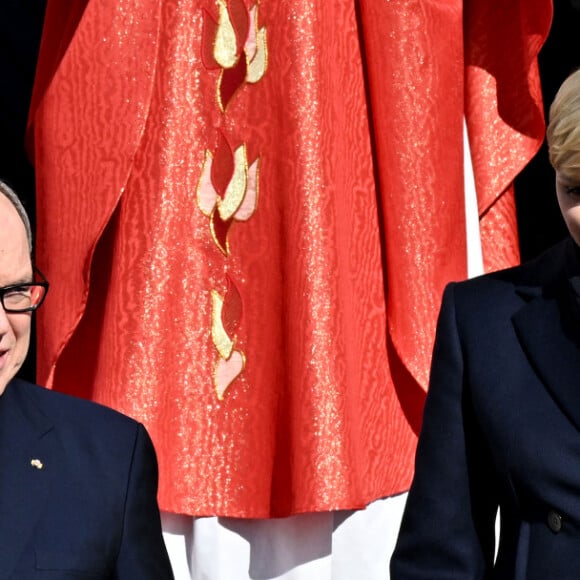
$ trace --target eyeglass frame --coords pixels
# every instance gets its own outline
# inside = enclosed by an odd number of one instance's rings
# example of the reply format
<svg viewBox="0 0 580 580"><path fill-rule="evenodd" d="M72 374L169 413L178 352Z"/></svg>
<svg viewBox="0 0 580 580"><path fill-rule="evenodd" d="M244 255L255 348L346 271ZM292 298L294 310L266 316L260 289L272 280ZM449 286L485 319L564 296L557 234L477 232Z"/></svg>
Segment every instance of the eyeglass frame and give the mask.
<svg viewBox="0 0 580 580"><path fill-rule="evenodd" d="M26 283L17 283L2 287L0 287L0 304L6 314L16 314L36 311L43 303L49 290L50 285L46 278L38 268L33 267L33 271L35 275L41 278L41 280ZM40 300L37 304L21 309L15 310L11 308L7 308L4 303L4 297L10 290L22 288L32 287L35 286L40 286L44 288L44 291Z"/></svg>

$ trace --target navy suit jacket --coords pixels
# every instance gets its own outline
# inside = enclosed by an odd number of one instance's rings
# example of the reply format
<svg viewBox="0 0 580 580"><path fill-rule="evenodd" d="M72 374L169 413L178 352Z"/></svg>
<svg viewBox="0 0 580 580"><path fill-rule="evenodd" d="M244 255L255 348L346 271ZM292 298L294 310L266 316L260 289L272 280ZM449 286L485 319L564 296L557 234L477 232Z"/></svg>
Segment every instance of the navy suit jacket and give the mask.
<svg viewBox="0 0 580 580"><path fill-rule="evenodd" d="M477 579L542 580L580 580L580 319L569 279L579 274L577 248L569 238L534 261L519 267L448 286L445 290L437 328L430 383L416 458L416 469L391 567L391 580L468 580ZM494 520L499 505L501 521L499 552L494 562Z"/></svg>
<svg viewBox="0 0 580 580"><path fill-rule="evenodd" d="M156 500L157 486L157 466L152 444L143 426L119 413L93 403L56 393L16 379L10 383L0 398L0 580L70 580L75 579L164 580L173 578L163 540Z"/></svg>

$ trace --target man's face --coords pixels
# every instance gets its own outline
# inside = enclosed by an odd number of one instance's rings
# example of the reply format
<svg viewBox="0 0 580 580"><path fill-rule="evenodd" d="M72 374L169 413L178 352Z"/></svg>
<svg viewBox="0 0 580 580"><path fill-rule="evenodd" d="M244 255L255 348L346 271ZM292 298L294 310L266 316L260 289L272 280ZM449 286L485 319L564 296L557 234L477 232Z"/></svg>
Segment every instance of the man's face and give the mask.
<svg viewBox="0 0 580 580"><path fill-rule="evenodd" d="M566 176L561 171L556 171L556 189L559 206L568 229L572 237L579 246L580 244L580 183Z"/></svg>
<svg viewBox="0 0 580 580"><path fill-rule="evenodd" d="M5 196L0 193L0 287L32 281L33 275L25 228L16 210ZM22 365L26 357L29 347L31 327L31 313L7 313L0 305L0 396L4 391L7 384L15 375Z"/></svg>

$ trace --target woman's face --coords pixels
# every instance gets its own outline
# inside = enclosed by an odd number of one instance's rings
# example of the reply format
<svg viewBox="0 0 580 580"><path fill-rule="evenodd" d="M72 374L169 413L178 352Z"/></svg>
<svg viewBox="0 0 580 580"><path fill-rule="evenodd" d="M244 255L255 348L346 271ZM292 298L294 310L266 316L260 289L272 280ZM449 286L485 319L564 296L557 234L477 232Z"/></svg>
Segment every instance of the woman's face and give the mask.
<svg viewBox="0 0 580 580"><path fill-rule="evenodd" d="M572 181L568 178L563 176L560 171L556 171L556 189L559 206L568 229L572 237L579 246L580 244L580 181Z"/></svg>

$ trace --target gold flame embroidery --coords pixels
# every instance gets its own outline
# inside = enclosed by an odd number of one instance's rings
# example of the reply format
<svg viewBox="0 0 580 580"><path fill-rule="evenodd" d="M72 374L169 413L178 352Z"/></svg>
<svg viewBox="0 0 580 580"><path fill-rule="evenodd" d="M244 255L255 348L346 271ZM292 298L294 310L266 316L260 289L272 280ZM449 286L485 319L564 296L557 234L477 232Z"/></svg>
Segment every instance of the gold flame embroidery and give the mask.
<svg viewBox="0 0 580 580"><path fill-rule="evenodd" d="M217 291L213 290L211 291L212 303L212 340L221 357L225 359L229 359L234 346L234 340L229 337L222 323L222 312L224 299Z"/></svg>
<svg viewBox="0 0 580 580"><path fill-rule="evenodd" d="M211 179L213 162L218 162L210 151L206 151L200 178L197 188L197 202L201 212L210 219L210 229L214 242L224 255L229 255L229 245L227 241L227 235L231 226L231 221L246 221L250 219L257 208L259 175L259 157L248 167L246 145L240 145L234 153L234 169L233 174L226 188L223 199L218 193ZM225 229L224 240L216 230L218 225Z"/></svg>
<svg viewBox="0 0 580 580"><path fill-rule="evenodd" d="M210 69L221 68L216 88L216 97L220 111L224 112L236 93L243 87L244 83L255 84L263 77L267 69L268 55L266 27L258 28L258 5L254 4L251 9L247 8L243 0L216 0L218 12L217 22L209 11L205 13L202 55L205 66Z"/></svg>
<svg viewBox="0 0 580 580"><path fill-rule="evenodd" d="M221 113L225 116L229 104L242 87L248 84L255 84L263 78L268 66L268 48L266 27L258 27L258 3L247 9L246 0L215 0L214 10L204 9L204 25L202 45L202 61L208 70L221 69L218 76L216 102ZM243 143L233 150L222 133L219 146L213 151L206 150L197 187L196 198L199 209L208 219L211 238L226 259L230 256L229 232L234 223L249 221L257 209L259 191L260 157L255 158L250 164L247 155L247 145ZM215 289L211 290L211 340L218 354L213 374L214 387L218 399L223 400L226 392L235 379L243 372L246 362L245 354L236 348L237 335L236 330L241 322L243 306L242 297L231 278L226 275L227 291L223 295Z"/></svg>
<svg viewBox="0 0 580 580"><path fill-rule="evenodd" d="M246 82L254 84L261 80L266 71L268 58L267 42L266 27L257 30L258 12L258 8L255 4L250 13L250 31L248 39L245 46L245 50L247 59L247 65Z"/></svg>
<svg viewBox="0 0 580 580"><path fill-rule="evenodd" d="M211 290L212 308L212 324L211 331L212 341L219 354L219 358L214 369L214 386L218 399L222 400L226 391L232 383L241 373L245 365L245 357L242 351L234 350L236 339L236 334L230 335L240 322L241 312L241 298L232 281L225 297L215 290ZM230 305L233 313L226 313L227 301Z"/></svg>
<svg viewBox="0 0 580 580"><path fill-rule="evenodd" d="M214 47L214 60L223 68L231 68L238 62L237 45L237 40L236 33L229 15L228 7L225 0L218 0L219 18Z"/></svg>

